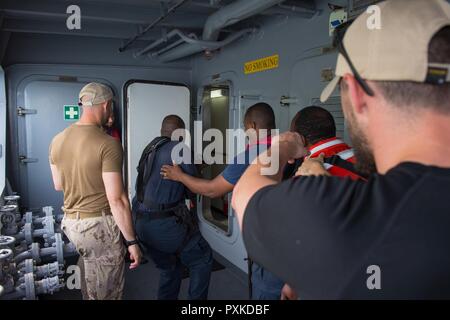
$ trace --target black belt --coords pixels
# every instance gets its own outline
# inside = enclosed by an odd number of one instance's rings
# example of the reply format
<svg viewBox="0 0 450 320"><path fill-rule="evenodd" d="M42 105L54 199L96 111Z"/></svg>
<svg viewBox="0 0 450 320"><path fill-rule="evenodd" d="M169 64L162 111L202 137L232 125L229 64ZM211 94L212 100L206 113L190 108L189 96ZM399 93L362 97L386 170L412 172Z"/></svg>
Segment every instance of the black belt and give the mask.
<svg viewBox="0 0 450 320"><path fill-rule="evenodd" d="M152 219L162 219L169 218L174 216L174 210L185 202L183 200L175 202L166 204L157 204L150 201L144 201L142 209L138 210L139 216L146 216Z"/></svg>

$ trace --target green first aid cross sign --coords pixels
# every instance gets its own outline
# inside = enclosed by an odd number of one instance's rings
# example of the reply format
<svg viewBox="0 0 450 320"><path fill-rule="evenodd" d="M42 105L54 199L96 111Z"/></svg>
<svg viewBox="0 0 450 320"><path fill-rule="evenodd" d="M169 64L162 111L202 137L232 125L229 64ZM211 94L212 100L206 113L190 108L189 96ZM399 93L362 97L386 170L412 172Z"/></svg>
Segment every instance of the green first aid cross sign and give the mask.
<svg viewBox="0 0 450 320"><path fill-rule="evenodd" d="M80 110L79 106L73 105L65 105L64 108L64 120L67 121L75 121L79 120L80 116Z"/></svg>

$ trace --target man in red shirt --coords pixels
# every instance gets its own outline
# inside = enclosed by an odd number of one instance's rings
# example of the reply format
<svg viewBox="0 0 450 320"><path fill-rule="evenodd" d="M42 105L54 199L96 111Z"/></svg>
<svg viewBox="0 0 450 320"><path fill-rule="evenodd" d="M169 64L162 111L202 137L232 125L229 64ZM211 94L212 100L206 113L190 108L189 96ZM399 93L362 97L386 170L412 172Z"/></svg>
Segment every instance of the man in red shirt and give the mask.
<svg viewBox="0 0 450 320"><path fill-rule="evenodd" d="M119 142L121 142L121 136L119 131L115 125L115 118L114 113L111 113L110 117L109 117L107 122L103 127L105 132Z"/></svg>
<svg viewBox="0 0 450 320"><path fill-rule="evenodd" d="M322 107L315 106L311 106L303 109L296 114L291 123L290 131L299 133L304 139L306 148L309 152L308 158L313 159L318 158L320 162L324 161L323 165L329 175L341 177L347 177L353 180L363 179L356 171L353 166L356 160L354 154L353 149L342 140L336 136L336 128L335 121L331 113ZM284 178L290 178L295 174L296 176L307 175L315 175L313 171L309 171L310 167L306 165L299 166L303 160L297 160L295 164L287 167ZM295 291L286 284L282 290L282 299L294 300L298 298Z"/></svg>
<svg viewBox="0 0 450 320"><path fill-rule="evenodd" d="M298 112L292 121L291 126L291 131L299 133L304 139L306 143L306 148L308 149L310 158L316 158L323 154L325 162L324 165L327 170L332 176L349 177L354 180L361 179L361 175L352 167L356 160L354 154L353 149L340 138L336 136L336 127L334 119L331 113L322 107L314 106L310 106Z"/></svg>

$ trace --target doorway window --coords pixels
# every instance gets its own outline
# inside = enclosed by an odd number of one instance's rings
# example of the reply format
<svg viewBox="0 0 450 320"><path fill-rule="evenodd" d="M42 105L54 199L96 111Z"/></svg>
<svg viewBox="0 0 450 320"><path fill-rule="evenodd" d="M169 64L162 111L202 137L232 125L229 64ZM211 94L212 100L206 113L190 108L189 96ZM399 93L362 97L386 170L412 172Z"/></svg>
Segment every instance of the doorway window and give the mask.
<svg viewBox="0 0 450 320"><path fill-rule="evenodd" d="M220 130L223 135L223 153L219 156L223 159L222 164L204 165L200 171L202 177L209 180L213 179L222 173L226 166L226 130L230 128L230 99L229 95L230 91L229 84L217 85L204 87L202 101L203 114L202 115L204 130L211 128ZM203 210L202 214L204 219L221 230L228 234L231 232L229 217L229 205L231 198L231 194L227 194L214 199L202 197L202 206ZM207 141L204 147L210 143Z"/></svg>

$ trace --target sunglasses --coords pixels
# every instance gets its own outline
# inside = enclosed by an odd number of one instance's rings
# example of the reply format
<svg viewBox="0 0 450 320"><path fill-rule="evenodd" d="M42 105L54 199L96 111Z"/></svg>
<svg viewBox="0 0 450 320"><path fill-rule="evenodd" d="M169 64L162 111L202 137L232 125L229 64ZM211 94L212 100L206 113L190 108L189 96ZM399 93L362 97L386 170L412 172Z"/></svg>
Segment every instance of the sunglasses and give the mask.
<svg viewBox="0 0 450 320"><path fill-rule="evenodd" d="M355 78L358 83L362 88L366 94L372 97L374 96L373 90L369 87L367 83L360 75L354 66L345 48L343 41L346 32L353 21L348 21L336 27L334 31L333 46L338 49L339 52L344 58L348 64Z"/></svg>

